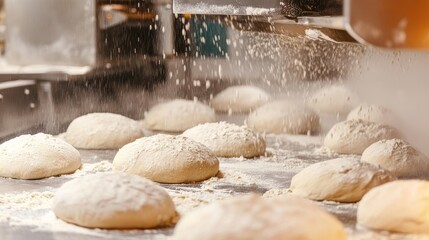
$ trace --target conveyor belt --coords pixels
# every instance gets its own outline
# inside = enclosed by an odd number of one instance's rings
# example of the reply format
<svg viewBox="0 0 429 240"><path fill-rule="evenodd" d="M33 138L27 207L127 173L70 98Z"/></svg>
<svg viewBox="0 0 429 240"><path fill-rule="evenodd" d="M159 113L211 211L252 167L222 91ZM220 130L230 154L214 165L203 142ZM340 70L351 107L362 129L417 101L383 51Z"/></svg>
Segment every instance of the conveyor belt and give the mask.
<svg viewBox="0 0 429 240"><path fill-rule="evenodd" d="M84 164L83 168L75 174L41 180L29 181L6 179L0 179L0 234L2 240L47 240L60 239L77 240L100 239L137 239L142 240L157 239L164 240L174 232L172 228L154 230L112 231L93 229L87 229L68 224L56 219L50 209L50 201L57 188L70 179L87 174L99 171L109 171L115 151L90 151L82 150L81 152ZM322 141L322 137L298 136L267 136L268 146L268 153L266 157L255 159L236 158L232 159L220 159L222 174L203 183L163 185L169 192L176 204L178 211L183 215L194 207L213 201L226 198L230 196L252 192L257 192L263 194L270 190L265 196L270 197L284 193L288 187L292 176L310 164L338 157L339 156L322 150L320 145ZM320 202L322 206L330 212L336 215L345 225L349 234L349 239L358 240L388 239L397 240L427 239L422 236L391 235L387 233L377 233L367 230L356 228L356 214L357 204L341 204L330 202ZM43 196L42 200L24 198L23 196L32 192L37 196Z"/></svg>

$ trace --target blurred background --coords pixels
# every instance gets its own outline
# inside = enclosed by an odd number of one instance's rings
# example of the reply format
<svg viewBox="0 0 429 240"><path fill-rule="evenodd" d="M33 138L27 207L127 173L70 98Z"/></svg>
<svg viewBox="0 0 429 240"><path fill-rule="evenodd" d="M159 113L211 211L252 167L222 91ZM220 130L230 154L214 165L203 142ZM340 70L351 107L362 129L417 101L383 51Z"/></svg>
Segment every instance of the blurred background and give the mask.
<svg viewBox="0 0 429 240"><path fill-rule="evenodd" d="M427 154L429 111L427 105L429 98L429 54L424 50L410 50L384 49L359 43L343 29L323 28L310 24L300 25L293 19L283 18L276 23L253 16L195 15L173 13L173 2L168 0L108 0L37 0L0 0L0 132L0 138L6 139L24 132L46 131L55 134L62 132L71 120L80 115L91 112L110 112L122 114L135 119L143 119L145 111L157 102L175 98L197 99L206 103L215 95L230 85L254 85L263 88L277 98L291 98L306 101L313 92L327 85L338 84L345 85L359 96L362 102L382 105L393 110L401 119L404 126L402 130L410 141ZM260 4L255 0L253 4L277 5L278 1L268 1Z"/></svg>

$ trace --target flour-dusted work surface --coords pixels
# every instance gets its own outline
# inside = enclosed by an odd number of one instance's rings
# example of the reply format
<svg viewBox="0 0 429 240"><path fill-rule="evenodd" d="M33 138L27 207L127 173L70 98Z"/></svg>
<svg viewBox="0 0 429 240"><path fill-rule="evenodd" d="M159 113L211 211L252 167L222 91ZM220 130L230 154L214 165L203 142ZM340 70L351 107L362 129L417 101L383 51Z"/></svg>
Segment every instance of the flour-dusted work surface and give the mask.
<svg viewBox="0 0 429 240"><path fill-rule="evenodd" d="M337 158L341 155L330 153L321 147L323 138L316 136L277 136L267 135L267 156L253 159L237 158L220 158L220 166L221 172L215 177L200 183L188 184L161 184L166 188L176 205L178 212L183 215L199 206L235 195L240 195L252 192L263 194L267 198L288 194L287 189L293 176L306 167L318 162ZM51 210L52 200L58 188L64 183L78 177L98 172L105 172L112 171L112 161L117 151L95 151L81 150L83 167L73 174L39 180L28 181L0 178L0 235L2 240L48 240L59 239L78 240L101 239L115 239L164 240L173 234L174 228L124 231L112 230L88 229L69 224L57 219ZM398 240L412 240L429 239L429 236L421 235L402 235L370 231L356 226L356 218L357 204L342 204L331 202L316 202L338 217L347 227L348 239L355 240L383 240L387 239Z"/></svg>

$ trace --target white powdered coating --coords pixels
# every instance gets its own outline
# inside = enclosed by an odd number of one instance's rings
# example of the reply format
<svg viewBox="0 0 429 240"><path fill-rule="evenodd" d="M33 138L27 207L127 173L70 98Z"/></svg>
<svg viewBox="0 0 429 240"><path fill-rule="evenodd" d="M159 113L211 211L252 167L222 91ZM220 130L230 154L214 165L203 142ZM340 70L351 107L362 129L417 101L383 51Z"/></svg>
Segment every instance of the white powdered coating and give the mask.
<svg viewBox="0 0 429 240"><path fill-rule="evenodd" d="M9 209L18 210L30 210L41 209L51 207L52 201L55 193L47 191L45 192L26 192L22 193L14 194L5 193L0 195L0 205L5 206L7 205Z"/></svg>
<svg viewBox="0 0 429 240"><path fill-rule="evenodd" d="M99 173L74 179L64 184L57 192L53 201L53 210L56 216L64 221L88 228L123 229L144 228L151 228L171 225L176 220L176 214L174 204L168 194L163 188L148 180L138 176L121 173Z"/></svg>
<svg viewBox="0 0 429 240"><path fill-rule="evenodd" d="M183 12L195 14L204 14L216 12L215 13L225 14L233 12L234 13L239 13L240 9L237 7L233 5L220 5L201 3L202 2L195 4L196 3L191 4L189 3L179 2L176 4L174 4L174 10L178 12Z"/></svg>
<svg viewBox="0 0 429 240"><path fill-rule="evenodd" d="M101 172L111 172L113 168L111 162L105 160L97 163L83 163L81 168L77 170L74 174L70 175L70 177L84 176L89 174Z"/></svg>
<svg viewBox="0 0 429 240"><path fill-rule="evenodd" d="M215 110L221 112L244 113L248 113L253 110L267 103L271 99L270 95L263 90L259 88L252 86L232 86L224 90L214 97L210 104Z"/></svg>
<svg viewBox="0 0 429 240"><path fill-rule="evenodd" d="M382 168L390 171L398 177L410 178L417 177L429 177L429 159L423 154L404 141L399 139L393 139L389 140L383 140L375 143L365 150L362 155L361 161L370 163L382 167Z"/></svg>
<svg viewBox="0 0 429 240"><path fill-rule="evenodd" d="M341 122L333 126L326 136L324 142L324 146L328 148L332 151L337 153L346 154L362 154L364 150L372 144L378 141L385 139L391 139L399 137L397 130L387 125L383 125L371 122L367 122L362 120L349 120L347 121Z"/></svg>
<svg viewBox="0 0 429 240"><path fill-rule="evenodd" d="M347 120L356 120L360 119L365 121L378 123L381 124L392 124L393 120L393 118L392 114L388 109L381 106L376 105L362 104L351 111L347 117Z"/></svg>
<svg viewBox="0 0 429 240"><path fill-rule="evenodd" d="M266 8L250 7L246 7L246 15L267 15L271 13L275 13L276 12L276 8Z"/></svg>
<svg viewBox="0 0 429 240"><path fill-rule="evenodd" d="M341 202L357 202L371 189L387 182L395 180L395 178L391 173L387 171L367 163L360 162L359 160L352 158L340 158L311 165L300 172L292 178L290 189L291 194L313 200L325 200Z"/></svg>
<svg viewBox="0 0 429 240"><path fill-rule="evenodd" d="M383 185L372 190L366 195L363 198L359 205L357 213L357 222L362 226L376 230L404 233L429 234L429 182L416 180L409 180L407 181L397 181Z"/></svg>
<svg viewBox="0 0 429 240"><path fill-rule="evenodd" d="M215 111L205 104L199 102L180 99L177 99L169 102L159 104L151 108L146 115L143 123L146 128L151 130L169 132L182 132L197 125L216 121Z"/></svg>
<svg viewBox="0 0 429 240"><path fill-rule="evenodd" d="M317 133L320 129L320 121L319 117L316 113L304 106L294 102L286 101L276 101L267 104L259 108L250 114L246 121L248 126L252 129L258 132L263 132L277 134L282 134L286 133L291 134L300 134Z"/></svg>
<svg viewBox="0 0 429 240"><path fill-rule="evenodd" d="M92 113L76 118L70 123L65 136L66 141L73 145L74 147L82 149L117 149L143 136L143 133L140 124L136 121L126 117L117 114L107 113Z"/></svg>
<svg viewBox="0 0 429 240"><path fill-rule="evenodd" d="M181 1L179 2L175 2L174 7L175 12L179 13L202 14L230 15L231 13L236 14L243 15L241 14L248 15L265 15L276 12L276 8L271 8L249 7L238 7L234 5L230 4L226 4L218 5L211 3L209 4L200 2L195 4L196 3L186 3Z"/></svg>
<svg viewBox="0 0 429 240"><path fill-rule="evenodd" d="M263 194L263 198L275 198L277 197L291 195L289 189L270 189L270 190L266 192Z"/></svg>
<svg viewBox="0 0 429 240"><path fill-rule="evenodd" d="M256 186L256 180L249 176L238 171L225 171L217 173L219 174L201 183L201 189L190 188L185 185L177 186L171 189L166 189L175 202L177 211L181 214L185 215L195 208L201 206L217 201L227 199L231 197L231 192L229 189L225 189L225 186L238 186L242 188L251 188Z"/></svg>
<svg viewBox="0 0 429 240"><path fill-rule="evenodd" d="M142 176L157 182L166 183L185 183L202 181L214 176L219 172L219 162L213 153L205 146L201 144L183 136L175 136L159 134L154 136L139 139L121 148L115 157L113 163L113 170L125 172Z"/></svg>
<svg viewBox="0 0 429 240"><path fill-rule="evenodd" d="M40 133L33 135L23 135L10 140L0 145L0 176L4 177L22 179L37 179L44 178L75 172L81 165L81 158L79 152L69 144L62 140L47 134Z"/></svg>
<svg viewBox="0 0 429 240"><path fill-rule="evenodd" d="M225 189L225 186L238 186L241 188L248 188L255 187L257 180L242 172L227 170L228 171L219 172L218 175L200 183L200 187L193 187L196 185L185 185L187 184L176 185L166 188L166 190L172 198L176 206L176 210L182 215L185 215L196 207L202 206L219 200L223 200L231 197L232 193L229 187ZM265 181L261 179L260 181Z"/></svg>
<svg viewBox="0 0 429 240"><path fill-rule="evenodd" d="M290 198L284 198L264 199L256 195L249 195L218 202L199 208L185 216L178 224L172 239L175 240L227 240L231 239L238 240L285 239L322 240L346 240L346 235L343 226L338 220L314 204L304 199Z"/></svg>
<svg viewBox="0 0 429 240"><path fill-rule="evenodd" d="M248 158L264 155L265 152L266 144L262 136L256 133L247 127L245 126L240 126L223 122L218 123L209 123L197 126L184 132L183 135L206 146L213 151L216 156L221 157L238 157L242 156Z"/></svg>
<svg viewBox="0 0 429 240"><path fill-rule="evenodd" d="M334 114L338 114L342 115L347 114L354 108L359 104L359 98L354 93L344 86L338 85L334 85L323 88L318 91L311 96L308 102L308 106L317 112L324 113Z"/></svg>

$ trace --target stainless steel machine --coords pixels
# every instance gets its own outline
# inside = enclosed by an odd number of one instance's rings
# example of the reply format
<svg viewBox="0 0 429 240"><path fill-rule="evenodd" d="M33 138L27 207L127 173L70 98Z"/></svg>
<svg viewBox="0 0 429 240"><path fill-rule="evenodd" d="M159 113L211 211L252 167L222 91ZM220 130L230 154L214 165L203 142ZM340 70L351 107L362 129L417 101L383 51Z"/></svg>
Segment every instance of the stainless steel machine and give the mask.
<svg viewBox="0 0 429 240"><path fill-rule="evenodd" d="M186 52L186 42L181 38L177 37L175 27L180 28L184 24L172 14L170 1L58 1L54 0L30 1L26 0L18 1L4 1L2 13L0 28L0 43L4 53L0 60L0 86L2 96L0 137L22 129L39 128L41 124L55 131L56 125L66 122L78 114L88 111L96 111L99 105L91 110L91 103L84 103L76 99L100 99L95 101L104 101L103 98L114 98L119 95L122 87L131 85L141 89L152 89L155 85L162 84L167 78L167 69ZM73 112L69 107L57 107L65 101L73 105L76 112L62 114L58 123L53 123L58 108ZM29 91L34 95L31 101L24 100L21 104L20 94ZM11 116L19 116L27 122L33 122L25 124ZM23 85L22 80L29 80L27 85ZM27 111L23 110L23 104L27 105Z"/></svg>
<svg viewBox="0 0 429 240"><path fill-rule="evenodd" d="M363 102L382 104L400 113L407 126L408 139L424 151L427 147L429 112L425 112L429 86L427 66L429 62L429 27L426 14L429 10L429 2L424 0L217 0L0 0L0 143L12 137L25 133L45 132L55 134L62 133L73 118L89 112L115 112L140 120L148 108L160 100L179 97L199 100L206 102L221 90L230 85L251 84L265 89L276 97L305 98L314 90L322 86L338 82L346 84L362 96ZM172 229L149 232L102 232L98 236L78 233L34 233L34 239L161 239L172 234ZM300 144L298 140L281 140L270 138L269 142L280 158L299 160L306 164L333 157L328 154L308 154L314 143ZM356 205L337 205L328 203L328 207L349 227L357 239L374 239L372 235L366 238L355 228ZM260 176L276 178L271 181L277 188L286 187L298 167L282 176L278 159L265 160L271 168ZM50 179L31 186L24 182L0 181L0 190L12 193L17 183L21 188L40 191L57 187L63 180ZM216 186L223 192L241 193L248 191L263 193L273 186L253 184L243 186L239 184ZM15 229L0 223L0 232L8 239L27 239L34 229L25 227ZM95 163L97 159L112 160L115 151L83 151L82 156L87 163ZM172 191L197 191L202 185L196 184L191 186L167 186ZM408 239L403 236L375 235L392 239ZM248 169L246 174L256 174Z"/></svg>
<svg viewBox="0 0 429 240"><path fill-rule="evenodd" d="M308 26L318 29L333 29L346 31L357 41L361 43L390 48L409 48L424 49L428 48L427 28L425 18L425 14L429 7L426 1L407 2L402 0L388 1L374 1L368 0L364 1L352 0L277 0L263 1L247 0L243 1L201 0L174 0L174 12L208 15L222 15L235 16L233 21L243 17L252 25L256 22L268 22L272 25L271 32L278 27L292 32L294 28L281 26L294 24Z"/></svg>

